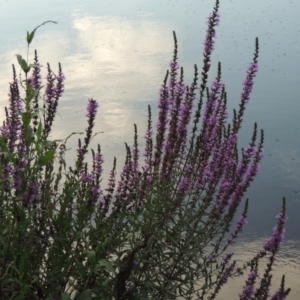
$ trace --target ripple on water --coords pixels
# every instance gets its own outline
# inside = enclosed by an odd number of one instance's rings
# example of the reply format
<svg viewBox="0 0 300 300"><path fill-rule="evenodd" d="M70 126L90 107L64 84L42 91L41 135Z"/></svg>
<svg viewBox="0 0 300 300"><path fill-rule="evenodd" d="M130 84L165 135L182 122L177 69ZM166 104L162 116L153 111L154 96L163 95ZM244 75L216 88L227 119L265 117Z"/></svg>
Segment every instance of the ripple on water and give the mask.
<svg viewBox="0 0 300 300"><path fill-rule="evenodd" d="M300 300L300 241L294 240L288 240L282 245L272 272L273 275L271 291L272 295L280 285L282 275L285 274L286 287L290 287L292 289L287 299L290 300ZM240 241L232 248L235 253L235 257L239 263L249 260L258 253L258 249L261 249L267 239L261 238L254 241L244 240ZM240 293L245 282L247 275L235 279L229 280L228 284L224 286L217 300L232 299L238 299L238 293ZM267 259L265 259L260 262L259 274L262 275L267 263Z"/></svg>

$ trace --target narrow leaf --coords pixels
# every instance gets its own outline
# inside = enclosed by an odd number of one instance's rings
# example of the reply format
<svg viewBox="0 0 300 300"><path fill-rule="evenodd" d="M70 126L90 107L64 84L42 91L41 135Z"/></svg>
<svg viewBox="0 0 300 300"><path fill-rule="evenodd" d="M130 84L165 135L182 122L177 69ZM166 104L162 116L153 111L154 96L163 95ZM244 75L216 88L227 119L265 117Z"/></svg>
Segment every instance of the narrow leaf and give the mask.
<svg viewBox="0 0 300 300"><path fill-rule="evenodd" d="M3 137L1 135L0 137L0 146L2 151L0 152L8 152L8 149Z"/></svg>
<svg viewBox="0 0 300 300"><path fill-rule="evenodd" d="M24 72L27 73L29 72L30 68L30 66L28 66L26 61L23 59L21 55L17 54L16 57L17 55L17 59L19 63L19 64Z"/></svg>
<svg viewBox="0 0 300 300"><path fill-rule="evenodd" d="M78 261L80 260L75 259L75 260L77 267L79 273L82 277L84 279L86 278L86 274L85 269L82 263L83 262Z"/></svg>
<svg viewBox="0 0 300 300"><path fill-rule="evenodd" d="M70 296L68 294L62 293L61 296L61 300L71 300Z"/></svg>
<svg viewBox="0 0 300 300"><path fill-rule="evenodd" d="M26 113L22 113L22 119L24 126L25 127L26 127L30 124L31 120L31 112L24 112Z"/></svg>
<svg viewBox="0 0 300 300"><path fill-rule="evenodd" d="M46 153L39 158L38 163L41 166L43 166L50 162L53 159L56 149L53 149L46 152Z"/></svg>
<svg viewBox="0 0 300 300"><path fill-rule="evenodd" d="M95 258L96 256L95 251L88 251L86 252L88 257L88 258L91 263L94 263L95 262Z"/></svg>
<svg viewBox="0 0 300 300"><path fill-rule="evenodd" d="M104 267L106 269L110 272L114 272L113 273L115 272L115 268L113 266L109 261L105 259L102 259L98 261L98 266Z"/></svg>
<svg viewBox="0 0 300 300"><path fill-rule="evenodd" d="M78 300L92 300L91 293L90 295L91 290L89 289L84 291L75 299Z"/></svg>
<svg viewBox="0 0 300 300"><path fill-rule="evenodd" d="M26 37L28 45L29 46L33 39L35 32L35 30L33 31L29 34L28 30L27 33L27 37Z"/></svg>
<svg viewBox="0 0 300 300"><path fill-rule="evenodd" d="M42 138L41 137L42 131L42 125L40 121L38 127L36 134L38 139Z"/></svg>

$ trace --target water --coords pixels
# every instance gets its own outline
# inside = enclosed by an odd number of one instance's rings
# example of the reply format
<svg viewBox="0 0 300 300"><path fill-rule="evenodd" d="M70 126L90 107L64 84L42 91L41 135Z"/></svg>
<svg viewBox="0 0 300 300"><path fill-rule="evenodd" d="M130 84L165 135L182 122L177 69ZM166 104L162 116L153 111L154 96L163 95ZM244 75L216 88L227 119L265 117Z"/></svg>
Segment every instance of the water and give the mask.
<svg viewBox="0 0 300 300"><path fill-rule="evenodd" d="M1 108L7 104L8 83L11 79L11 63L16 63L16 54L26 55L25 33L46 20L59 21L58 25L48 24L38 29L31 48L31 58L34 48L38 49L40 62L45 66L48 61L53 70L57 71L57 62L61 61L66 78L66 91L59 105L59 112L53 130L56 138L63 138L73 131L83 131L86 126L85 113L87 98L93 97L101 102L95 130L100 132L94 145L100 141L105 157L106 175L112 166L113 156L117 156L120 168L124 157L124 142L133 143L133 122L138 125L140 137L144 134L146 127L147 104L151 105L155 116L158 92L173 51L172 30L177 32L180 63L184 66L187 82L193 76L193 64L202 65L202 45L206 28L205 21L211 10L214 2L209 0L187 1L147 1L143 0L77 1L48 0L40 1L2 0L0 10L0 73ZM290 1L254 0L246 4L242 0L221 1L221 22L217 32L216 50L213 55L211 78L215 73L217 62L221 61L228 94L230 117L233 108L238 106L242 83L247 65L252 59L255 36L260 38L259 74L255 80L254 91L247 109L240 138L241 146L250 140L254 121L265 130L265 153L260 172L248 193L250 199L249 224L245 231L246 240L239 245L250 255L256 242L263 243L276 221L275 216L280 210L282 196L287 198L288 219L286 239L279 261L280 267L275 270L276 275L285 272L287 277L287 285L293 288L290 299L299 299L300 288L297 282L300 273L299 258L300 169L299 74L300 30L298 13L300 9L300 1ZM71 138L68 162L73 163L77 138ZM0 110L0 120L5 114ZM234 283L238 288L241 283Z"/></svg>

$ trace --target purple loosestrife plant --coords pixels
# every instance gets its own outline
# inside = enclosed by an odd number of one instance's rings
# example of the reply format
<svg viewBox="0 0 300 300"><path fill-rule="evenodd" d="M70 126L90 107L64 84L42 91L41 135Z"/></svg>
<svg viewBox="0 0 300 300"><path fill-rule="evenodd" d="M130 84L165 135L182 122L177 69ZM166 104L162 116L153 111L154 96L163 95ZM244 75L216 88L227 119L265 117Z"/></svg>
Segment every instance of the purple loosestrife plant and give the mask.
<svg viewBox="0 0 300 300"><path fill-rule="evenodd" d="M159 93L156 128L152 123L152 108L148 105L148 122L144 152L139 148L138 127L134 125L133 147L125 143L126 157L121 174L117 178L115 157L106 186L102 180L104 159L99 144L96 151L89 147L93 134L96 116L99 105L94 98L89 99L87 106L87 125L84 138L78 140L77 158L74 166L66 167L67 140L76 133L72 133L64 140L49 140L59 101L63 94L65 77L60 64L56 75L48 64L46 82L43 89L40 66L36 50L33 65L17 54L17 58L25 77L24 84L18 80L13 66L13 80L10 84L9 107L5 109L5 119L0 130L0 299L114 299L118 300L135 299L215 299L222 291L223 286L230 283L230 278L249 273L245 285L237 293L241 299L285 299L290 290L285 288L284 276L278 290L271 294L272 266L283 240L286 217L285 199L272 235L258 253L250 260L239 266L230 248L246 226L249 201L244 199L245 194L257 174L263 151L264 136L262 130L259 138L256 122L250 143L239 152L237 144L243 116L250 97L258 67L259 44L256 38L254 57L248 68L243 82L239 110L234 112L232 121L228 121L226 86L222 78L222 64L218 63L216 78L208 86L208 73L211 68L211 57L215 44L217 26L220 21L219 0L208 19L201 70L195 65L193 82L189 85L185 82L184 69L179 65L177 40L174 32L174 55ZM269 261L263 274L258 275L258 265L265 256ZM28 50L38 26L27 36ZM237 210L244 203L243 212L234 224ZM92 164L87 163L90 153Z"/></svg>

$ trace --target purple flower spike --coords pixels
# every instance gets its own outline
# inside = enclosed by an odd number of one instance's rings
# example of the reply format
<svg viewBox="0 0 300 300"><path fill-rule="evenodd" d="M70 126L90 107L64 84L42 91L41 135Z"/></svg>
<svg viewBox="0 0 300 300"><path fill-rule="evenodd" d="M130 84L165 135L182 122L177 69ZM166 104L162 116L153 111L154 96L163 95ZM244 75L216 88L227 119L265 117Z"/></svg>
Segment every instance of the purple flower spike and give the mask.
<svg viewBox="0 0 300 300"><path fill-rule="evenodd" d="M227 265L228 265L234 253L235 252L229 252L225 254L223 258L223 260L226 266Z"/></svg>
<svg viewBox="0 0 300 300"><path fill-rule="evenodd" d="M242 232L244 227L245 227L248 222L245 217L244 215L241 215L238 219L236 223L237 229L236 227L236 231L239 233Z"/></svg>
<svg viewBox="0 0 300 300"><path fill-rule="evenodd" d="M50 67L48 64L48 73L46 78L47 80L47 85L45 91L45 102L49 105L51 105L52 102L54 97L55 91L55 75L51 72Z"/></svg>
<svg viewBox="0 0 300 300"><path fill-rule="evenodd" d="M219 5L219 0L216 0L216 3L213 12L209 17L207 21L208 27L207 32L204 43L204 48L203 52L204 58L203 63L202 78L202 82L200 86L200 92L201 98L203 97L205 88L207 83L208 73L211 65L210 60L211 62L210 57L212 52L214 48L215 39L216 35L215 27L219 24L220 16L219 11L218 13ZM198 110L195 117L195 122L197 123L199 119L200 115L199 116L200 111L199 108Z"/></svg>
<svg viewBox="0 0 300 300"><path fill-rule="evenodd" d="M204 50L203 55L206 56L210 56L214 48L214 44L215 42L214 40L216 36L215 29L214 29L219 23L220 19L220 15L217 10L214 10L212 14L208 17L207 23L208 27L209 25L205 41L204 42Z"/></svg>
<svg viewBox="0 0 300 300"><path fill-rule="evenodd" d="M214 255L210 254L207 256L207 261L213 263L211 262L215 262L215 258Z"/></svg>
<svg viewBox="0 0 300 300"><path fill-rule="evenodd" d="M98 105L97 101L91 98L91 99L88 100L87 111L87 115L85 115L89 118L92 117L96 117L95 116L97 112L97 109L99 105Z"/></svg>
<svg viewBox="0 0 300 300"><path fill-rule="evenodd" d="M271 300L284 300L286 299L286 295L279 290L272 296Z"/></svg>
<svg viewBox="0 0 300 300"><path fill-rule="evenodd" d="M234 125L234 131L236 132L240 129L243 115L244 113L246 104L249 102L251 92L252 92L253 85L253 81L256 76L258 69L258 60L257 62L258 56L259 46L258 42L258 38L256 38L255 52L253 61L249 66L246 73L247 73L246 77L243 82L243 90L241 94L241 99L240 108L238 114L237 119Z"/></svg>
<svg viewBox="0 0 300 300"><path fill-rule="evenodd" d="M103 171L103 166L102 168L103 161L104 163L103 157L101 153L97 153L95 156L94 161L95 167L93 171L95 175L101 176Z"/></svg>
<svg viewBox="0 0 300 300"><path fill-rule="evenodd" d="M283 242L284 238L285 231L284 226L287 220L287 218L285 214L285 211L283 211L276 216L277 220L277 227L276 225L273 229L273 235L269 238L268 239L265 244L264 247L265 250L274 253L276 252L280 244Z"/></svg>
<svg viewBox="0 0 300 300"><path fill-rule="evenodd" d="M33 204L39 200L41 194L39 185L37 181L31 181L28 186L26 191L24 192L23 197L24 205L26 206L29 204Z"/></svg>
<svg viewBox="0 0 300 300"><path fill-rule="evenodd" d="M291 290L290 288L286 289L285 288L285 275L282 276L281 284L280 288L277 291L271 298L271 300L285 300L288 295L289 294Z"/></svg>
<svg viewBox="0 0 300 300"><path fill-rule="evenodd" d="M248 275L248 279L246 282L245 286L243 286L243 293L238 295L240 300L245 300L252 299L252 296L256 293L256 289L254 285L257 278L258 278L258 274L256 270L251 270L249 274Z"/></svg>
<svg viewBox="0 0 300 300"><path fill-rule="evenodd" d="M258 70L258 64L256 63L251 63L248 68L247 71L247 75L245 79L244 78L243 87L242 100L246 102L244 103L248 103L250 96L251 91L252 93L253 83L253 78L255 77Z"/></svg>
<svg viewBox="0 0 300 300"><path fill-rule="evenodd" d="M57 81L57 82L55 90L55 95L56 101L61 97L64 91L64 85L65 77L63 73L62 72L61 66L59 63L59 73L56 79Z"/></svg>
<svg viewBox="0 0 300 300"><path fill-rule="evenodd" d="M82 174L81 179L83 182L92 182L94 179L93 175L91 174Z"/></svg>
<svg viewBox="0 0 300 300"><path fill-rule="evenodd" d="M157 128L156 140L155 149L154 165L157 167L160 165L162 152L165 139L166 129L168 121L169 103L169 99L168 101L169 96L168 87L167 89L166 83L168 75L168 72L167 74L164 83L160 90L160 97L158 107L159 111L158 115Z"/></svg>
<svg viewBox="0 0 300 300"><path fill-rule="evenodd" d="M183 177L180 181L178 187L178 192L181 194L185 195L189 192L191 185L191 181L189 177Z"/></svg>
<svg viewBox="0 0 300 300"><path fill-rule="evenodd" d="M34 64L31 78L31 83L34 89L37 90L40 88L42 81L40 73L41 69L40 67L41 67L38 61L37 52L35 49L35 53Z"/></svg>
<svg viewBox="0 0 300 300"><path fill-rule="evenodd" d="M88 126L86 129L86 136L84 139L84 144L82 148L81 146L81 141L77 150L78 156L77 167L80 168L83 166L83 163L85 155L88 151L87 149L89 145L92 136L92 132L94 125L94 121L96 116L98 105L97 101L92 98L88 99L87 112L86 116L88 119Z"/></svg>
<svg viewBox="0 0 300 300"><path fill-rule="evenodd" d="M92 130L94 125L94 121L97 113L97 109L99 105L98 105L97 101L91 98L91 99L88 100L87 111L88 124L88 128L86 130L87 135L86 135L85 139L85 143L84 147L86 151L86 147L87 148L91 138Z"/></svg>

